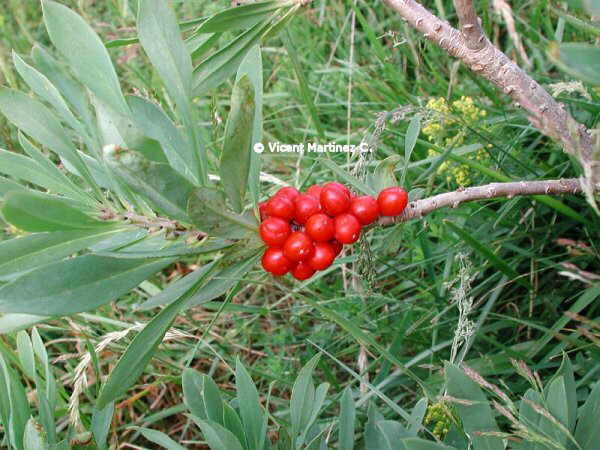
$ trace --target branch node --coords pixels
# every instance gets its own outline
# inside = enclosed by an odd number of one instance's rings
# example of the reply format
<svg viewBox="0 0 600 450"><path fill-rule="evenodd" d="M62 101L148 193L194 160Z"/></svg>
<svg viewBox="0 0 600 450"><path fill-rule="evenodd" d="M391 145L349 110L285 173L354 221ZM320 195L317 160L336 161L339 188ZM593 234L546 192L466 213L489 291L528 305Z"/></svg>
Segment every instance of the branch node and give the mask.
<svg viewBox="0 0 600 450"><path fill-rule="evenodd" d="M439 32L441 31L442 27L443 26L439 23L437 23L434 27L434 31Z"/></svg>
<svg viewBox="0 0 600 450"><path fill-rule="evenodd" d="M415 23L416 23L417 28L418 27L422 24L423 20L423 18L418 18Z"/></svg>

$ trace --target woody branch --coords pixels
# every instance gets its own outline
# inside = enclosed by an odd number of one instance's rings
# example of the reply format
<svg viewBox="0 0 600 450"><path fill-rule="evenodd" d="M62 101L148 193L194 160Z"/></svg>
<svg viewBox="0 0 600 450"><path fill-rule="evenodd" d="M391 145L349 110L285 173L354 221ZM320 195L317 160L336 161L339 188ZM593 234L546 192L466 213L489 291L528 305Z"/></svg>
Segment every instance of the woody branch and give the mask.
<svg viewBox="0 0 600 450"><path fill-rule="evenodd" d="M580 180L576 179L561 179L557 180L525 181L498 183L493 183L481 186L465 188L410 202L402 214L396 218L388 217L380 219L379 225L385 226L420 218L436 210L446 207L456 207L463 203L480 200L487 200L499 198L511 198L516 196L537 195L550 195L579 194L583 192ZM595 185L595 191L600 192L600 185Z"/></svg>
<svg viewBox="0 0 600 450"><path fill-rule="evenodd" d="M526 110L533 125L545 134L559 141L562 145L565 151L577 158L583 166L588 179L588 184L593 188L600 179L600 163L594 160L594 139L588 129L573 118L562 104L558 103L548 92L501 51L491 43L482 30L472 0L453 0L459 20L460 31L440 19L414 0L383 0L396 11L414 28L423 33L425 37L436 44L452 56L461 60L473 71L493 83Z"/></svg>

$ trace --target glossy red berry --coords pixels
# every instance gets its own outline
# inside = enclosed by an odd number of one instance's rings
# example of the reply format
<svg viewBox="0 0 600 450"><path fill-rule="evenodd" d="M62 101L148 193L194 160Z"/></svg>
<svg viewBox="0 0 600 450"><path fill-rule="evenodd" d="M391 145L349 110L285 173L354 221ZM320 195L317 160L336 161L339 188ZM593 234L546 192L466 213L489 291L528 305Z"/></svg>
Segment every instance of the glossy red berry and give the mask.
<svg viewBox="0 0 600 450"><path fill-rule="evenodd" d="M269 200L266 207L266 212L269 217L278 217L283 219L289 221L294 217L295 212L295 208L293 200L290 200L290 198L284 195L276 195Z"/></svg>
<svg viewBox="0 0 600 450"><path fill-rule="evenodd" d="M329 183L323 187L320 196L320 202L323 209L328 215L335 216L347 212L350 207L350 195L339 187L330 183Z"/></svg>
<svg viewBox="0 0 600 450"><path fill-rule="evenodd" d="M356 197L351 201L350 212L352 214L357 218L362 225L367 225L373 222L379 218L379 207L376 199L370 196L362 196Z"/></svg>
<svg viewBox="0 0 600 450"><path fill-rule="evenodd" d="M307 189L306 194L314 196L317 200L319 200L322 189L322 187L318 185L312 185Z"/></svg>
<svg viewBox="0 0 600 450"><path fill-rule="evenodd" d="M331 240L334 236L335 232L335 227L333 219L323 213L319 213L311 216L307 221L305 226L306 232L315 242L322 242Z"/></svg>
<svg viewBox="0 0 600 450"><path fill-rule="evenodd" d="M314 250L314 245L312 239L304 232L298 231L291 234L285 242L283 249L284 255L289 259L293 261L303 261L309 258Z"/></svg>
<svg viewBox="0 0 600 450"><path fill-rule="evenodd" d="M335 217L335 239L343 244L351 244L357 241L360 235L361 224L353 214L342 214Z"/></svg>
<svg viewBox="0 0 600 450"><path fill-rule="evenodd" d="M308 264L315 270L323 270L330 266L333 262L336 256L335 250L331 243L325 242L319 242L314 244L314 251L312 255L308 260Z"/></svg>
<svg viewBox="0 0 600 450"><path fill-rule="evenodd" d="M380 214L384 216L396 216L402 213L402 212L406 207L408 203L408 195L405 190L399 187L392 187L382 190L380 193L377 200L379 208Z"/></svg>
<svg viewBox="0 0 600 450"><path fill-rule="evenodd" d="M269 217L260 224L259 231L262 240L270 247L282 247L285 243L291 233L291 228L288 222L278 217Z"/></svg>
<svg viewBox="0 0 600 450"><path fill-rule="evenodd" d="M320 205L319 200L311 195L305 194L296 198L295 203L295 214L294 218L297 223L301 224L305 224L308 219L313 215L318 213L320 210Z"/></svg>
<svg viewBox="0 0 600 450"><path fill-rule="evenodd" d="M289 259L285 257L282 250L277 248L268 248L264 253L261 260L262 266L264 270L276 276L280 276L285 274L291 270L293 263Z"/></svg>
<svg viewBox="0 0 600 450"><path fill-rule="evenodd" d="M337 182L330 182L326 184L322 187L333 186L334 186L344 191L350 198L352 195L348 187L341 183Z"/></svg>
<svg viewBox="0 0 600 450"><path fill-rule="evenodd" d="M288 198L293 201L298 197L300 196L300 193L296 188L289 186L288 187L284 187L278 190L275 196L284 196Z"/></svg>
<svg viewBox="0 0 600 450"><path fill-rule="evenodd" d="M267 210L267 202L260 202L258 205L259 208L260 220L263 221L268 217Z"/></svg>
<svg viewBox="0 0 600 450"><path fill-rule="evenodd" d="M302 281L308 279L315 273L315 269L313 269L306 261L298 262L292 270L292 274L295 279Z"/></svg>
<svg viewBox="0 0 600 450"><path fill-rule="evenodd" d="M333 240L329 243L331 243L332 247L334 250L336 256L337 256L341 253L343 248L343 244L335 240Z"/></svg>

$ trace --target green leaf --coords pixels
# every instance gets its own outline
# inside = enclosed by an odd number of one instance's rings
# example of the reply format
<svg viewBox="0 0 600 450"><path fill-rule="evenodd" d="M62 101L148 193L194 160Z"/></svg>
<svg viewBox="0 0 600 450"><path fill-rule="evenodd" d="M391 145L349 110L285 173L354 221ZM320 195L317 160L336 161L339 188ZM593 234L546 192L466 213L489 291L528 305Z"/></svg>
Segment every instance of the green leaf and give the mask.
<svg viewBox="0 0 600 450"><path fill-rule="evenodd" d="M298 446L305 444L304 439L309 428L312 425L311 418L315 401L315 388L312 379L312 375L321 355L317 354L301 369L293 385L290 403L290 408L292 428L292 437Z"/></svg>
<svg viewBox="0 0 600 450"><path fill-rule="evenodd" d="M554 426L551 431L554 441L566 448L568 437L567 431L569 416L566 389L563 376L558 377L553 379L547 387L545 392L547 409L553 417L563 425L564 429L558 426Z"/></svg>
<svg viewBox="0 0 600 450"><path fill-rule="evenodd" d="M415 450L455 450L455 447L448 446L443 444L437 443L414 437L406 438L401 441L405 446L406 449Z"/></svg>
<svg viewBox="0 0 600 450"><path fill-rule="evenodd" d="M445 366L446 387L448 395L462 400L466 400L473 403L469 405L458 403L453 404L462 420L464 430L471 438L474 448L485 450L504 450L501 438L477 435L478 432L498 431L497 425L493 417L492 412L485 395L479 386L467 376L455 365L448 363Z"/></svg>
<svg viewBox="0 0 600 450"><path fill-rule="evenodd" d="M263 423L265 419L256 387L252 379L238 357L236 360L236 385L238 402L242 420L250 449L261 450L265 437L263 433Z"/></svg>
<svg viewBox="0 0 600 450"><path fill-rule="evenodd" d="M7 435L14 448L18 450L23 449L23 439L26 426L31 414L25 390L18 377L6 362L0 352L0 391L4 391L0 396L0 400L3 407L8 406L8 411L2 412L3 420L3 425L8 424L5 429L8 429Z"/></svg>
<svg viewBox="0 0 600 450"><path fill-rule="evenodd" d="M202 420L206 420L207 418L206 408L203 395L202 396L203 386L205 380L200 373L195 370L187 367L182 374L182 384L184 399L184 403L193 415Z"/></svg>
<svg viewBox="0 0 600 450"><path fill-rule="evenodd" d="M253 137L255 107L254 98L254 90L247 75L243 75L234 86L230 103L230 111L225 128L224 144L220 162L220 175L222 185L235 211L240 213L243 209L245 196L248 180L250 166L252 137Z"/></svg>
<svg viewBox="0 0 600 450"><path fill-rule="evenodd" d="M170 264L174 259L147 260L123 259L92 255L85 255L36 268L10 283L0 288L0 312L21 313L38 315L63 316L94 309L125 294L158 271Z"/></svg>
<svg viewBox="0 0 600 450"><path fill-rule="evenodd" d="M116 112L125 116L130 115L127 105L124 99L116 73L107 51L101 40L91 27L77 14L65 6L50 0L42 0L44 20L50 39L66 60L76 77L100 99Z"/></svg>
<svg viewBox="0 0 600 450"><path fill-rule="evenodd" d="M192 76L193 68L191 58L184 43L174 12L164 0L140 0L138 4L138 32L140 41L147 55L161 77L167 91L177 107L187 112L189 110L192 85Z"/></svg>
<svg viewBox="0 0 600 450"><path fill-rule="evenodd" d="M17 335L17 353L22 366L23 370L27 376L32 380L34 380L36 375L35 362L33 348L31 341L28 334L24 331L20 331Z"/></svg>
<svg viewBox="0 0 600 450"><path fill-rule="evenodd" d="M236 78L236 82L241 79L244 75L248 76L254 89L254 102L255 106L252 139L251 145L261 142L263 134L263 74L262 57L261 50L259 45L255 45L248 53L242 62L238 70ZM249 179L248 188L254 204L258 203L260 196L260 175L261 161L260 154L250 150L250 166L248 178Z"/></svg>
<svg viewBox="0 0 600 450"><path fill-rule="evenodd" d="M5 88L0 88L0 112L18 128L59 155L72 165L77 171L90 185L94 186L94 182L88 169L77 152L73 144L60 123L46 106L23 93Z"/></svg>
<svg viewBox="0 0 600 450"><path fill-rule="evenodd" d="M47 444L45 437L42 432L42 426L31 417L27 422L24 432L23 441L23 448L26 450L36 450L45 449Z"/></svg>
<svg viewBox="0 0 600 450"><path fill-rule="evenodd" d="M94 244L105 240L124 231L121 227L107 230L75 231L61 231L50 233L38 233L0 242L0 281L10 281L26 272L43 265L62 259Z"/></svg>
<svg viewBox="0 0 600 450"><path fill-rule="evenodd" d="M224 425L223 420L223 402L218 388L213 379L205 375L201 375L204 379L202 393L204 401L207 417L210 420L221 425Z"/></svg>
<svg viewBox="0 0 600 450"><path fill-rule="evenodd" d="M167 450L186 450L186 448L180 445L164 433L159 431L146 428L137 428L144 437L150 441L158 445Z"/></svg>
<svg viewBox="0 0 600 450"><path fill-rule="evenodd" d="M450 228L454 232L468 245L479 253L501 272L503 273L512 279L529 288L529 283L522 277L507 263L499 257L489 247L484 245L469 233L449 220L444 220L444 224Z"/></svg>
<svg viewBox="0 0 600 450"><path fill-rule="evenodd" d="M355 436L356 408L350 388L346 387L340 401L339 435L339 442L340 450L354 450Z"/></svg>
<svg viewBox="0 0 600 450"><path fill-rule="evenodd" d="M586 82L596 85L600 85L600 49L594 45L581 43L564 43L562 44L552 44L549 51L551 57L563 71Z"/></svg>
<svg viewBox="0 0 600 450"><path fill-rule="evenodd" d="M572 365L566 353L565 353L560 367L557 372L553 375L553 379L555 378L562 377L564 384L566 399L566 415L567 413L565 424L568 430L572 433L574 432L577 418L577 395L573 369Z"/></svg>
<svg viewBox="0 0 600 450"><path fill-rule="evenodd" d="M30 142L22 132L19 132L18 139L22 148L37 165L40 171L44 172L48 178L54 180L56 192L63 193L67 196L91 205L97 204L94 200L90 197L88 193L68 178L66 174L61 171L48 156L44 154L35 146Z"/></svg>
<svg viewBox="0 0 600 450"><path fill-rule="evenodd" d="M16 69L21 76L34 93L51 105L65 122L74 130L83 136L86 134L85 128L73 114L63 97L51 81L43 74L33 67L27 64L20 56L13 52L13 59Z"/></svg>
<svg viewBox="0 0 600 450"><path fill-rule="evenodd" d="M156 210L170 218L189 223L190 220L186 212L188 199L196 187L168 164L152 162L145 160L140 164L130 169L124 163L114 167L115 170L134 192L146 198Z"/></svg>
<svg viewBox="0 0 600 450"><path fill-rule="evenodd" d="M411 413L412 422L410 425L409 432L412 436L416 437L418 433L422 428L417 426L416 424L422 424L427 411L428 401L427 397L422 397L417 403L414 407Z"/></svg>
<svg viewBox="0 0 600 450"><path fill-rule="evenodd" d="M392 155L379 162L373 174L368 175L369 184L371 189L375 194L386 188L398 185L395 175L395 169L402 158L397 155Z"/></svg>
<svg viewBox="0 0 600 450"><path fill-rule="evenodd" d="M0 176L0 200L3 200L8 193L12 191L26 191L27 189L23 186L13 181L6 178Z"/></svg>
<svg viewBox="0 0 600 450"><path fill-rule="evenodd" d="M420 133L421 125L421 117L418 115L414 115L411 120L408 127L405 138L405 153L404 158L405 158L403 170L400 184L403 185L405 181L409 163L410 163L410 159L418 138Z"/></svg>
<svg viewBox="0 0 600 450"><path fill-rule="evenodd" d="M594 387L582 407L579 415L579 419L575 433L575 438L581 447L582 450L595 450L600 439L600 427L598 427L598 417L600 417L600 382L596 382Z"/></svg>
<svg viewBox="0 0 600 450"><path fill-rule="evenodd" d="M148 100L134 96L128 96L127 100L132 112L135 124L147 136L159 142L170 165L181 174L193 182L197 182L192 170L194 166L194 159L192 155L193 149L185 137L163 110L160 106Z"/></svg>
<svg viewBox="0 0 600 450"><path fill-rule="evenodd" d="M49 317L42 316L23 314L0 314L0 334L6 334L22 330L25 330L38 323L48 318Z"/></svg>
<svg viewBox="0 0 600 450"><path fill-rule="evenodd" d="M235 38L226 46L203 61L194 69L194 95L199 96L216 87L225 81L238 70L240 64L250 49L258 43L259 43L262 36L268 28L268 23L259 23L254 26Z"/></svg>
<svg viewBox="0 0 600 450"><path fill-rule="evenodd" d="M0 172L4 173L18 179L44 188L52 192L63 194L72 198L79 199L80 195L73 195L73 191L69 185L58 180L46 172L45 169L32 159L20 154L0 149Z"/></svg>
<svg viewBox="0 0 600 450"><path fill-rule="evenodd" d="M242 444L245 449L248 448L245 431L238 415L234 409L228 404L225 401L223 404L223 421L224 427L233 433Z"/></svg>
<svg viewBox="0 0 600 450"><path fill-rule="evenodd" d="M229 210L226 205L223 192L217 190L212 188L198 188L193 192L188 201L188 214L193 224L210 235L224 237L233 239L237 238L241 238L249 232L257 232L258 228L255 217L250 214L240 215Z"/></svg>
<svg viewBox="0 0 600 450"><path fill-rule="evenodd" d="M108 403L113 401L126 392L136 381L152 358L156 350L162 341L166 333L171 327L173 322L192 294L201 287L208 277L213 274L209 269L205 275L176 301L165 308L148 323L141 332L137 334L117 363L106 382L102 387L95 406L100 409L104 408ZM214 266L216 262L210 264Z"/></svg>
<svg viewBox="0 0 600 450"><path fill-rule="evenodd" d="M267 1L245 4L234 8L230 8L215 14L209 18L198 27L195 33L222 33L238 29L245 29L251 27L267 18L272 13L276 12L283 7L292 4L288 1L275 0L273 1Z"/></svg>
<svg viewBox="0 0 600 450"><path fill-rule="evenodd" d="M6 221L23 231L36 232L72 230L99 230L100 228L113 227L115 222L103 221L94 218L83 212L84 206L60 197L31 192L12 192L6 196L4 204L0 210Z"/></svg>
<svg viewBox="0 0 600 450"><path fill-rule="evenodd" d="M100 410L96 408L93 409L91 428L96 444L99 450L103 450L107 448L107 443L106 443L112 421L114 409L114 402L110 402L104 409Z"/></svg>
<svg viewBox="0 0 600 450"><path fill-rule="evenodd" d="M93 128L93 116L91 111L88 93L85 88L71 77L65 67L49 54L46 50L35 44L32 49L31 56L37 69L54 85L65 99L75 110L77 114L84 122L89 130Z"/></svg>
<svg viewBox="0 0 600 450"><path fill-rule="evenodd" d="M199 420L195 419L201 429L203 434L211 449L212 450L243 450L243 448L236 436L222 426L215 422Z"/></svg>

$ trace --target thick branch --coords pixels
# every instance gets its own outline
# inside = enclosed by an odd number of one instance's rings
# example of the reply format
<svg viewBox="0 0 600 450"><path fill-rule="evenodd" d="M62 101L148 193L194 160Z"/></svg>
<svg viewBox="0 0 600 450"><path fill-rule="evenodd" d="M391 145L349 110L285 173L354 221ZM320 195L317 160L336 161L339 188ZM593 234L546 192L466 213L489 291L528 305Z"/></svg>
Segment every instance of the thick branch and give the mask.
<svg viewBox="0 0 600 450"><path fill-rule="evenodd" d="M493 83L513 99L528 112L531 122L544 133L558 140L566 151L577 158L585 168L587 173L599 170L593 163L593 140L589 131L569 114L563 105L558 103L549 93L487 39L480 31L480 26L471 1L463 0L454 0L463 26L464 34L438 18L414 0L384 0L387 4L395 10L414 27L452 56L460 59L472 70ZM480 47L471 48L473 37ZM599 176L589 177L595 184Z"/></svg>
<svg viewBox="0 0 600 450"><path fill-rule="evenodd" d="M482 29L477 15L472 0L454 0L455 7L459 20L460 28L466 44L468 48L475 51L483 49L486 45L486 38Z"/></svg>
<svg viewBox="0 0 600 450"><path fill-rule="evenodd" d="M486 185L466 188L451 192L444 193L427 198L410 202L402 215L395 218L388 217L380 219L379 225L385 226L420 218L438 209L449 207L455 208L463 203L480 200L485 200L504 197L509 198L526 195L549 195L578 194L583 192L580 180L576 179L561 179L559 180L525 181L500 183L493 183ZM595 187L596 192L600 191L600 186Z"/></svg>

